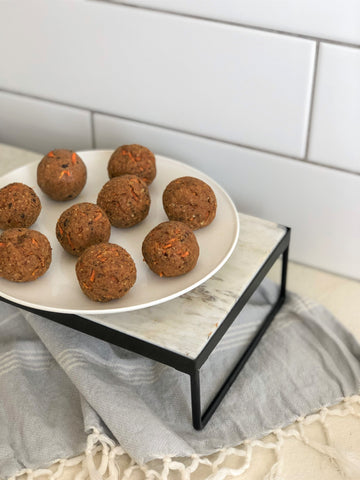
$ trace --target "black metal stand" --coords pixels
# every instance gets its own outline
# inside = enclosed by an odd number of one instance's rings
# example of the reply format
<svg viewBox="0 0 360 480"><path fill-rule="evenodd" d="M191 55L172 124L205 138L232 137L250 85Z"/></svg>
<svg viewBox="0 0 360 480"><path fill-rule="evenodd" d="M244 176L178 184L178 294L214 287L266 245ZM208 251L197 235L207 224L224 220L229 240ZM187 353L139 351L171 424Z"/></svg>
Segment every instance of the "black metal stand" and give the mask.
<svg viewBox="0 0 360 480"><path fill-rule="evenodd" d="M190 358L162 347L124 333L113 328L93 322L80 316L72 314L66 314L36 309L18 304L0 296L0 300L92 336L119 346L148 358L170 366L190 376L191 388L191 400L193 423L194 429L201 430L207 423L244 366L285 300L286 292L286 280L288 257L288 252L290 240L290 229L286 227L285 234L274 249L269 255L267 259L221 324L210 338L205 347L195 359ZM201 411L200 369L209 356L262 281L275 262L282 254L282 273L279 297L244 353L213 399L203 415Z"/></svg>
<svg viewBox="0 0 360 480"><path fill-rule="evenodd" d="M280 291L277 299L271 310L265 318L252 340L212 400L203 415L201 413L200 373L200 368L196 368L192 374L190 374L193 423L195 429L200 430L204 428L243 368L258 344L285 300L286 294L286 282L289 246L288 245L282 254L282 269ZM240 298L229 314L236 317L242 308Z"/></svg>

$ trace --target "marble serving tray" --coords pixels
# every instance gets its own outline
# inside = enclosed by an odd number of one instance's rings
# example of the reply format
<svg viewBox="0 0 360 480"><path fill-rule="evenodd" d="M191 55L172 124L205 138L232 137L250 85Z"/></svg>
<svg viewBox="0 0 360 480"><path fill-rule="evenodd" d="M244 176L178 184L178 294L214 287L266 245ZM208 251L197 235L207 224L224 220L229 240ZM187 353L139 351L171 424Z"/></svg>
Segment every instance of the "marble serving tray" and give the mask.
<svg viewBox="0 0 360 480"><path fill-rule="evenodd" d="M162 304L134 311L115 314L97 315L82 315L82 317L94 322L186 357L190 359L196 359L239 298L244 292L286 233L286 228L271 222L239 213L241 231L237 245L229 260L212 278L193 290L175 299Z"/></svg>

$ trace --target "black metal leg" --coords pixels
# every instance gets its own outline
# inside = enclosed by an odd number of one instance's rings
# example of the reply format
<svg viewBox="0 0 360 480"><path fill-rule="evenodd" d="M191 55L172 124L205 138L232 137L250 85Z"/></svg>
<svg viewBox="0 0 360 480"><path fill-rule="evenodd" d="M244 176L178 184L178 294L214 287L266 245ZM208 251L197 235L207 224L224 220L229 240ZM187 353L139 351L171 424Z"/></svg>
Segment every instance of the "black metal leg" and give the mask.
<svg viewBox="0 0 360 480"><path fill-rule="evenodd" d="M201 408L200 385L200 373L198 368L190 375L191 383L191 395L192 413L193 425L196 430L200 430L203 428L201 414Z"/></svg>
<svg viewBox="0 0 360 480"><path fill-rule="evenodd" d="M289 250L289 246L288 246L282 255L282 268L281 281L280 292L280 296L283 296L285 299L286 293L286 288L287 274L288 260Z"/></svg>
<svg viewBox="0 0 360 480"><path fill-rule="evenodd" d="M241 357L214 397L202 416L201 411L200 371L197 368L191 375L191 397L192 407L193 425L196 430L200 430L204 428L228 391L240 372L243 368L258 344L285 300L286 294L286 285L288 257L289 246L282 254L282 268L280 290L279 295L271 310L265 318L254 337Z"/></svg>

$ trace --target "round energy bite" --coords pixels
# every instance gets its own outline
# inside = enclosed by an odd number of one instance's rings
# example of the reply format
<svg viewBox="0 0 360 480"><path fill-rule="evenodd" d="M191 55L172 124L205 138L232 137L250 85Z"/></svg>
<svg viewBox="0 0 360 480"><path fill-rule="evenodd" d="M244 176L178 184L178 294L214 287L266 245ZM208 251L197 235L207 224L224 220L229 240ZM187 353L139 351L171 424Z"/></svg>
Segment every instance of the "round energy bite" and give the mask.
<svg viewBox="0 0 360 480"><path fill-rule="evenodd" d="M4 231L0 236L0 276L8 280L16 282L26 282L35 280L44 274L48 269L50 265L52 257L52 250L47 237L38 231L25 228L14 228Z"/></svg>
<svg viewBox="0 0 360 480"><path fill-rule="evenodd" d="M120 298L126 294L134 284L136 280L136 266L130 254L123 248L118 245L110 243L102 243L90 247L80 256L76 264L76 273L79 284L84 294L92 300L100 302L106 302L111 300Z"/></svg>
<svg viewBox="0 0 360 480"><path fill-rule="evenodd" d="M195 177L185 176L176 179L169 183L165 189L162 196L164 210L169 219L183 222L190 226L193 231L204 227L210 224L214 219L216 214L217 204L216 197L211 187L203 181Z"/></svg>
<svg viewBox="0 0 360 480"><path fill-rule="evenodd" d="M39 198L32 188L22 183L12 183L0 189L0 228L4 230L15 227L24 228L30 227L37 219L41 210L41 203Z"/></svg>
<svg viewBox="0 0 360 480"><path fill-rule="evenodd" d="M56 236L59 242L66 251L74 256L78 256L82 254L84 250L92 245L108 241L110 237L111 229L110 221L102 208L92 203L84 202L73 205L62 213L57 222L56 227Z"/></svg>
<svg viewBox="0 0 360 480"><path fill-rule="evenodd" d="M158 225L148 233L142 244L142 251L144 259L147 264L152 271L160 276L171 277L182 275L187 273L195 267L199 256L199 246L196 238L191 228L182 222L172 221L168 221Z"/></svg>
<svg viewBox="0 0 360 480"><path fill-rule="evenodd" d="M64 201L76 198L84 188L87 178L87 172L86 167L82 159L74 151L63 149L58 149L52 151L45 155L38 165L37 172L37 182L42 191L54 200L60 201Z"/></svg>
<svg viewBox="0 0 360 480"><path fill-rule="evenodd" d="M105 212L113 226L121 228L126 228L131 227L141 222L148 215L150 207L150 197L148 188L145 182L135 175L126 174L121 176L110 179L102 188L97 197L97 203Z"/></svg>
<svg viewBox="0 0 360 480"><path fill-rule="evenodd" d="M117 148L110 157L108 164L108 173L110 178L116 177L125 174L134 174L139 176L147 184L151 184L156 175L156 163L154 154L147 148L143 146L135 144L130 145L124 145Z"/></svg>

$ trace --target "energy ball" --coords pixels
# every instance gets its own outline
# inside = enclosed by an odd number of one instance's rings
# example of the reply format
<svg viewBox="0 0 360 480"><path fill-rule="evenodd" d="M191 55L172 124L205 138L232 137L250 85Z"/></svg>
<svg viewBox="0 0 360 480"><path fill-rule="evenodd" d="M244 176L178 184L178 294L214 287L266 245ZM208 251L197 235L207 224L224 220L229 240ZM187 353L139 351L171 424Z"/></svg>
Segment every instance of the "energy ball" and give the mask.
<svg viewBox="0 0 360 480"><path fill-rule="evenodd" d="M32 188L22 183L12 183L0 189L0 228L4 230L11 228L27 228L34 224L40 214L41 208L41 203L39 198Z"/></svg>
<svg viewBox="0 0 360 480"><path fill-rule="evenodd" d="M109 220L102 208L95 204L85 202L73 205L62 213L56 224L56 236L59 242L66 251L74 256L78 256L82 254L84 250L92 245L109 241L111 230L111 225Z"/></svg>
<svg viewBox="0 0 360 480"><path fill-rule="evenodd" d="M58 149L52 151L45 155L38 165L37 172L37 182L42 191L54 200L60 201L64 201L76 198L84 188L87 178L87 169L82 159L74 151L63 149Z"/></svg>
<svg viewBox="0 0 360 480"><path fill-rule="evenodd" d="M110 243L102 243L90 247L80 256L76 264L76 273L79 284L85 295L92 300L100 302L105 302L122 297L131 289L136 280L136 266L130 254L123 248L118 245Z"/></svg>
<svg viewBox="0 0 360 480"><path fill-rule="evenodd" d="M162 197L164 209L169 220L181 221L190 226L193 231L204 227L210 224L214 219L216 214L217 204L216 197L211 187L203 181L195 177L185 176L176 179L169 183L165 189Z"/></svg>
<svg viewBox="0 0 360 480"><path fill-rule="evenodd" d="M135 144L130 145L124 145L117 148L110 157L108 164L108 173L110 178L116 177L125 174L134 174L139 176L148 185L153 181L156 175L156 163L154 154L147 148L143 146Z"/></svg>
<svg viewBox="0 0 360 480"><path fill-rule="evenodd" d="M170 277L179 276L187 273L195 267L199 256L199 246L194 233L186 224L176 221L169 221L161 223L151 230L145 238L142 244L142 253L145 261L151 270L160 276Z"/></svg>
<svg viewBox="0 0 360 480"><path fill-rule="evenodd" d="M126 174L121 176L110 179L102 188L97 197L97 203L105 212L113 226L120 228L129 228L141 222L148 215L150 207L150 197L148 188L145 182L135 175Z"/></svg>
<svg viewBox="0 0 360 480"><path fill-rule="evenodd" d="M52 250L47 237L38 231L25 228L14 228L4 231L0 236L0 276L8 280L16 282L26 282L35 280L44 274L48 269L51 263L52 255Z"/></svg>

